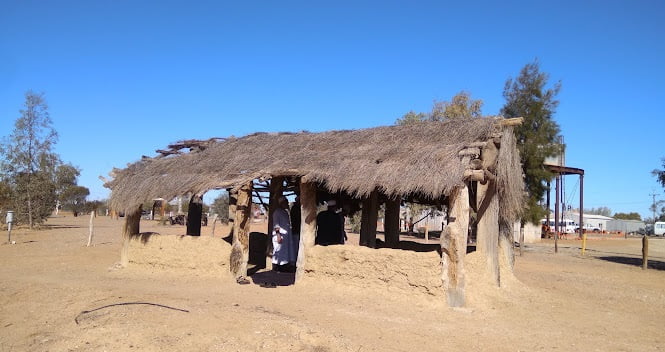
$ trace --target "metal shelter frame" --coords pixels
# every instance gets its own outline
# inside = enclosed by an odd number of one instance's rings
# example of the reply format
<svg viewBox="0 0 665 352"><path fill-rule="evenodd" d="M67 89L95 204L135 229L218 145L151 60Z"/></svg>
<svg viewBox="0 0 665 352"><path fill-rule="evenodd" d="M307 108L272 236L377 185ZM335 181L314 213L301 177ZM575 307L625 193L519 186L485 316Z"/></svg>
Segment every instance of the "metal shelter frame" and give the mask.
<svg viewBox="0 0 665 352"><path fill-rule="evenodd" d="M558 252L559 222L559 215L561 192L561 177L567 175L579 175L580 186L579 207L579 222L580 236L583 236L584 230L583 214L584 214L583 208L584 182L584 169L563 166L546 164L545 167L551 172L555 174L555 195L555 252ZM550 184L548 181L547 206L548 211L547 218L547 223L549 224L550 193Z"/></svg>

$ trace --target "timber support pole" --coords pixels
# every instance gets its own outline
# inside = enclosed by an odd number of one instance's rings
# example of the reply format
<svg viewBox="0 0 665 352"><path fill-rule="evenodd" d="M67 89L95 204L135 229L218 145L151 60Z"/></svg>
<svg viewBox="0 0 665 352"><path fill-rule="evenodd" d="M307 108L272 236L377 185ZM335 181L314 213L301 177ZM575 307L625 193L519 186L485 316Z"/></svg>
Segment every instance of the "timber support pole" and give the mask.
<svg viewBox="0 0 665 352"><path fill-rule="evenodd" d="M297 283L303 277L305 270L307 253L315 244L316 229L317 225L316 219L317 215L316 184L308 182L300 182L300 186L301 218L300 238L299 249L297 256L296 271L295 279Z"/></svg>
<svg viewBox="0 0 665 352"><path fill-rule="evenodd" d="M498 255L499 229L499 206L498 197L494 183L492 181L486 185L479 185L478 190L479 202L477 232L477 249L486 259L488 270L494 282L497 286L500 284Z"/></svg>
<svg viewBox="0 0 665 352"><path fill-rule="evenodd" d="M648 251L649 253L648 244L649 240L647 235L644 235L642 239L642 269L645 270L648 268Z"/></svg>
<svg viewBox="0 0 665 352"><path fill-rule="evenodd" d="M233 241L230 258L230 269L236 281L240 283L243 278L247 276L247 267L249 256L249 230L251 210L251 203L252 181L237 188L237 202L235 216L235 220L233 224Z"/></svg>
<svg viewBox="0 0 665 352"><path fill-rule="evenodd" d="M266 257L271 257L273 253L273 243L271 239L271 235L273 230L273 215L275 210L279 208L279 197L283 195L283 191L284 177L279 177L275 176L270 181L269 189L268 212L268 226L267 231L268 237L266 245Z"/></svg>
<svg viewBox="0 0 665 352"><path fill-rule="evenodd" d="M202 217L203 201L201 196L196 194L191 197L189 204L187 219L186 230L186 234L190 236L201 236L201 225Z"/></svg>
<svg viewBox="0 0 665 352"><path fill-rule="evenodd" d="M498 258L498 248L500 239L499 216L499 196L497 190L497 184L495 180L487 180L485 184L478 184L477 197L476 203L478 207L477 218L477 250L486 257L489 272L497 286L500 284L500 270ZM485 170L490 171L495 169L498 156L498 149L494 143L490 141L482 151L482 166Z"/></svg>
<svg viewBox="0 0 665 352"><path fill-rule="evenodd" d="M390 248L397 248L399 244L399 238L400 230L399 225L400 199L399 198L395 199L390 199L386 201L385 206L385 221L384 230L386 246Z"/></svg>
<svg viewBox="0 0 665 352"><path fill-rule="evenodd" d="M363 199L362 206L361 226L360 241L360 245L372 248L376 248L376 235L378 215L378 192L374 189L367 198Z"/></svg>
<svg viewBox="0 0 665 352"><path fill-rule="evenodd" d="M466 255L469 223L469 195L467 187L463 186L453 191L449 199L449 222L440 237L442 253L442 281L448 305L451 307L461 307L465 305L465 283L464 260Z"/></svg>
<svg viewBox="0 0 665 352"><path fill-rule="evenodd" d="M229 203L228 212L229 210L228 222L229 230L228 237L232 239L233 238L235 223L236 212L237 200L238 194L237 189L227 189L229 197Z"/></svg>

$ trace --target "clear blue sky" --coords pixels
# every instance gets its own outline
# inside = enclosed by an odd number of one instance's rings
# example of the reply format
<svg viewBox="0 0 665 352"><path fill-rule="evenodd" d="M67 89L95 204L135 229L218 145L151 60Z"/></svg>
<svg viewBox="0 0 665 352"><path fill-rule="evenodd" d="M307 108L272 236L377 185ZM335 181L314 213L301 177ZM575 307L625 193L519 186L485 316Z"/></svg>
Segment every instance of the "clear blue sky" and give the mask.
<svg viewBox="0 0 665 352"><path fill-rule="evenodd" d="M28 89L45 93L59 138L56 150L64 160L81 168L80 184L90 188L93 200L109 197L98 176L106 176L113 167L122 167L176 140L244 135L257 131L320 131L389 125L409 110L429 111L434 100L447 100L462 89L484 102L483 114L497 114L504 103L502 93L506 79L517 76L521 67L537 58L552 82L561 81L560 105L555 116L567 144L567 166L585 169L585 208L607 206L615 212L637 212L648 217L652 192L664 199L663 189L651 174L665 156L665 126L662 106L665 99L665 1L503 1L499 2L445 1L345 1L323 2L301 1L16 1L0 0L0 124L3 137L10 134ZM566 197L572 205L578 204L577 176L566 177Z"/></svg>

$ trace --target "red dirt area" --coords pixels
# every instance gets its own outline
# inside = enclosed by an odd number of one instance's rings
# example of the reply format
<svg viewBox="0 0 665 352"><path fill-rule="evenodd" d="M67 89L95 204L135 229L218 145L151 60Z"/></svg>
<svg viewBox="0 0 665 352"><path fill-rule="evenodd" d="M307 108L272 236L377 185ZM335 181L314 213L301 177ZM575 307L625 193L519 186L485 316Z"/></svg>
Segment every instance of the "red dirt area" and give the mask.
<svg viewBox="0 0 665 352"><path fill-rule="evenodd" d="M665 349L663 328L665 313L665 239L649 240L649 269L641 270L641 238L588 240L586 254L580 255L581 240L559 240L557 254L552 240L526 245L516 258L514 274L503 274L500 288L489 284L484 275L484 260L472 252L465 259L467 307L448 309L441 287L439 255L436 251L437 240L405 242L404 250L357 247L357 235L351 233L349 245L314 248L309 254L304 279L293 285L293 274L272 272L253 264L249 285L238 285L228 273L229 245L223 239L229 228L216 224L214 237L211 226L204 227L200 238L181 236L186 228L142 220L143 241L132 242L129 267L118 267L123 219L94 218L93 246L87 247L89 217L62 216L50 218L42 230L13 229L12 238L17 244L0 244L0 351L403 351L661 351ZM251 230L264 233L266 224L256 223Z"/></svg>

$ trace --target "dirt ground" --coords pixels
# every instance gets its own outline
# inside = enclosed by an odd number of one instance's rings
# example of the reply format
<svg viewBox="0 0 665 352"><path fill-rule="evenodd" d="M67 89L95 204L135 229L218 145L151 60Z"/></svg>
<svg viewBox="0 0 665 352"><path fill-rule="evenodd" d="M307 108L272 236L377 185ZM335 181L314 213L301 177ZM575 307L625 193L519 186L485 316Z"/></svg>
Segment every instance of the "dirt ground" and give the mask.
<svg viewBox="0 0 665 352"><path fill-rule="evenodd" d="M227 229L217 224L215 236L211 236L212 226L204 227L201 238L180 237L185 228L142 220L141 231L152 233L132 244L129 267L118 268L122 220L96 217L93 246L86 247L89 217L60 216L49 219L46 230L15 229L11 235L16 244L6 244L6 231L0 246L0 351L447 351L665 351L665 239L650 239L650 270L641 270L641 239L588 240L587 255L580 255L580 240L561 240L556 255L551 240L525 246L523 256L516 256L515 275L503 275L501 288L492 287L482 280L482 264L475 252L467 255L467 308L448 309L441 288L436 240L425 241L403 238L412 250L370 249L351 244L329 247L315 247L308 263L305 279L293 286L293 274L257 270L249 285L237 285L228 274L228 244L220 239ZM278 287L263 287L272 282Z"/></svg>

